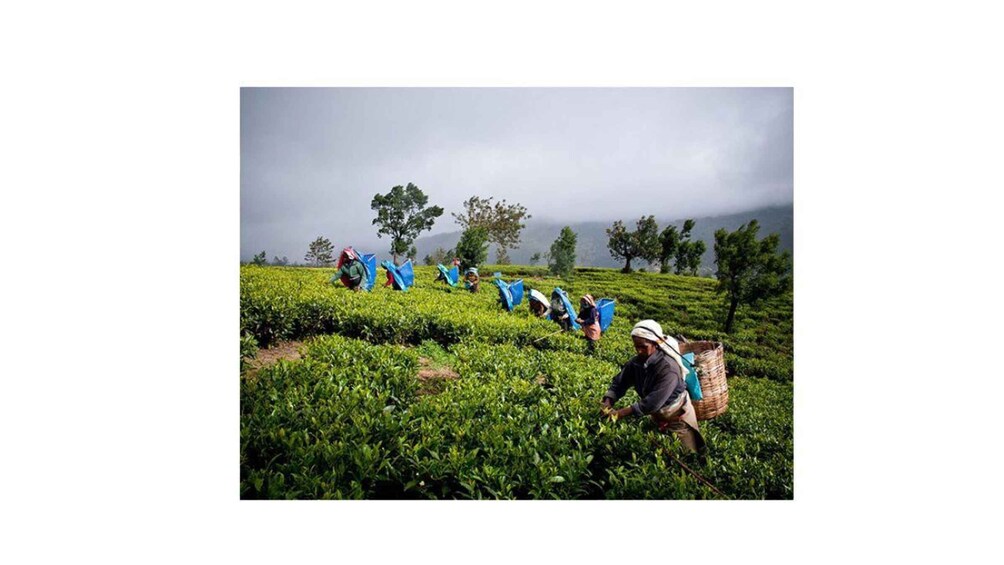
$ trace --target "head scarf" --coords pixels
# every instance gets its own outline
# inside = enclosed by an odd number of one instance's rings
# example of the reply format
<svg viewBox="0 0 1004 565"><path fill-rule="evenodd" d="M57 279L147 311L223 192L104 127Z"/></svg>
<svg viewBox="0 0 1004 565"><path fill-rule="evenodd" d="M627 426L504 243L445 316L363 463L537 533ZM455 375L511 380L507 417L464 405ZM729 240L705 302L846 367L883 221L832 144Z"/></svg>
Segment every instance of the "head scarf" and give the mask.
<svg viewBox="0 0 1004 565"><path fill-rule="evenodd" d="M478 269L474 267L471 267L466 270L465 274L471 274L478 275Z"/></svg>
<svg viewBox="0 0 1004 565"><path fill-rule="evenodd" d="M582 300L589 306L594 307L596 306L595 302L593 298L590 294L587 294L582 297Z"/></svg>
<svg viewBox="0 0 1004 565"><path fill-rule="evenodd" d="M662 328L656 321L648 319L638 322L633 328L631 332L631 336L636 336L656 343L661 351L675 361L679 366L681 370L681 377L685 377L688 373L688 369L684 364L679 354L679 347L676 339L662 334Z"/></svg>
<svg viewBox="0 0 1004 565"><path fill-rule="evenodd" d="M342 254L347 257L350 261L358 258L358 257L354 249L350 246L343 249Z"/></svg>
<svg viewBox="0 0 1004 565"><path fill-rule="evenodd" d="M538 302L545 305L549 302L544 295L536 289L530 289L529 294L529 298Z"/></svg>

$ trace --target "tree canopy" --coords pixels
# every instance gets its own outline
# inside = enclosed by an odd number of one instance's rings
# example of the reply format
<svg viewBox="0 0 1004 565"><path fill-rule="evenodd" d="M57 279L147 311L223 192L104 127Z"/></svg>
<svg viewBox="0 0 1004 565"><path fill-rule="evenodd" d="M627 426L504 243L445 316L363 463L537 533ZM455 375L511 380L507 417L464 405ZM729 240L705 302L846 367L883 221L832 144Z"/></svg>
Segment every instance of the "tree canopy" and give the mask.
<svg viewBox="0 0 1004 565"><path fill-rule="evenodd" d="M308 264L312 264L316 266L325 266L332 262L333 258L334 248L331 242L327 239L320 236L310 244L304 259Z"/></svg>
<svg viewBox="0 0 1004 565"><path fill-rule="evenodd" d="M635 259L642 259L650 263L654 262L659 259L662 248L657 225L653 215L639 218L635 231L628 231L621 220L616 221L611 228L605 229L608 236L608 247L613 258L625 260L625 265L621 272L631 273L631 262Z"/></svg>
<svg viewBox="0 0 1004 565"><path fill-rule="evenodd" d="M691 240L691 233L696 222L692 219L686 219L679 235L679 240L676 247L675 254L675 274L684 274L697 275L699 269L702 256L706 249L706 244L700 240Z"/></svg>
<svg viewBox="0 0 1004 565"><path fill-rule="evenodd" d="M661 233L659 237L661 247L661 251L659 259L660 263L660 273L665 274L671 272L672 262L675 258L680 241L680 234L675 225L669 225Z"/></svg>
<svg viewBox="0 0 1004 565"><path fill-rule="evenodd" d="M456 247L456 256L460 259L462 268L478 267L487 260L488 248L487 250L488 238L487 230L483 227L477 226L466 229L463 233Z"/></svg>
<svg viewBox="0 0 1004 565"><path fill-rule="evenodd" d="M568 225L562 228L558 238L551 244L548 262L550 272L567 279L571 277L575 263L576 257L575 251L577 240L577 235Z"/></svg>
<svg viewBox="0 0 1004 565"><path fill-rule="evenodd" d="M697 275L699 271L701 260L707 245L701 240L691 240L691 232L696 223L693 219L687 219L680 230L674 225L667 226L659 235L660 251L659 259L660 263L660 273L669 273L672 265L675 261L675 274L684 274Z"/></svg>
<svg viewBox="0 0 1004 565"><path fill-rule="evenodd" d="M452 213L458 224L465 230L473 226L483 227L487 230L489 242L497 245L497 262L501 264L509 264L508 249L517 249L520 241L520 232L525 226L523 221L532 217L520 203L508 204L505 199L493 203L493 197L483 198L473 196L463 203L463 211L459 213Z"/></svg>
<svg viewBox="0 0 1004 565"><path fill-rule="evenodd" d="M391 251L395 265L399 255L406 255L419 233L431 229L436 219L444 213L440 206L428 206L428 197L415 185L409 182L406 187L394 186L386 195L376 194L371 203L371 209L376 210L378 215L371 223L379 226L378 237L388 235L391 239Z"/></svg>
<svg viewBox="0 0 1004 565"><path fill-rule="evenodd" d="M714 250L716 258L718 284L717 291L725 295L728 311L724 329L726 333L731 333L737 308L741 304L752 305L787 292L791 287L791 258L788 252L778 253L779 238L778 234L771 234L761 240L755 239L760 226L755 219L731 233L722 228L715 232Z"/></svg>

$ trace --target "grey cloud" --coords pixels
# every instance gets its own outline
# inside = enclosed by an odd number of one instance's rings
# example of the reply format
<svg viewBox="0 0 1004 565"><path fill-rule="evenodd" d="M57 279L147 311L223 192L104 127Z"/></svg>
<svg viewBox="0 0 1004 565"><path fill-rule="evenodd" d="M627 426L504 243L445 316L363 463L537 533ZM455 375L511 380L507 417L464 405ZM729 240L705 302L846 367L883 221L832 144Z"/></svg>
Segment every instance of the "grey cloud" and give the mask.
<svg viewBox="0 0 1004 565"><path fill-rule="evenodd" d="M259 251L300 260L310 239L323 234L337 245L388 245L376 237L369 204L374 194L413 181L446 211L431 234L456 230L451 215L469 195L495 196L524 204L536 218L587 220L628 219L651 213L664 220L738 212L792 201L793 93L790 88L550 89L425 89L413 88L241 89L241 257L247 258Z"/></svg>

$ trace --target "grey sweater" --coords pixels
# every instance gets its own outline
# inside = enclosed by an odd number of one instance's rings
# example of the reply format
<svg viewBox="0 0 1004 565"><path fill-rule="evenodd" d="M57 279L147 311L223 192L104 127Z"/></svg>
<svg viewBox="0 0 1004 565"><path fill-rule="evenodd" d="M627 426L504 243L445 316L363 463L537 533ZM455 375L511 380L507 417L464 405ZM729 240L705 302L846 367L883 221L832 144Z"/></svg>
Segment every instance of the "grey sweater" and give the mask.
<svg viewBox="0 0 1004 565"><path fill-rule="evenodd" d="M636 356L626 363L619 374L614 377L611 385L604 396L615 402L625 394L628 388L633 386L641 399L632 405L633 413L637 415L650 414L676 401L680 394L686 394L686 385L681 375L679 365L661 351L658 350L646 359L641 360Z"/></svg>

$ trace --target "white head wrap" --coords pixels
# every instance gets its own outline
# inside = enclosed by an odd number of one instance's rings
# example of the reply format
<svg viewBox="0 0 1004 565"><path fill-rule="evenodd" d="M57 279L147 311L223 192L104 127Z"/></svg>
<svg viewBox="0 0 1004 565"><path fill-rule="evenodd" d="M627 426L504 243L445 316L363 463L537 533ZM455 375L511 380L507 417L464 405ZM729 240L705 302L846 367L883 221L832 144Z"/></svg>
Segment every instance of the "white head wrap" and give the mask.
<svg viewBox="0 0 1004 565"><path fill-rule="evenodd" d="M531 299L535 300L540 303L546 305L548 302L547 298L540 292L535 289L530 289L529 293Z"/></svg>
<svg viewBox="0 0 1004 565"><path fill-rule="evenodd" d="M635 324L630 334L656 343L662 352L671 358L679 365L681 372L681 377L685 377L688 371L679 354L679 346L677 340L672 337L663 335L661 325L653 320L643 320Z"/></svg>

